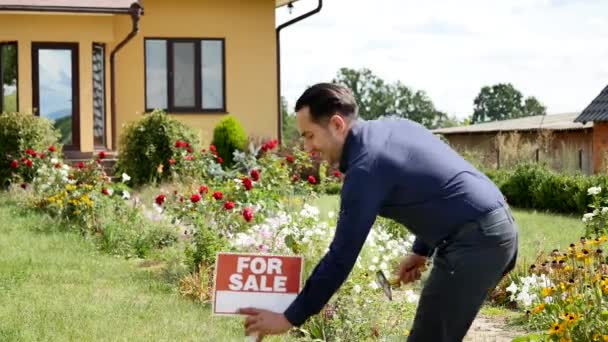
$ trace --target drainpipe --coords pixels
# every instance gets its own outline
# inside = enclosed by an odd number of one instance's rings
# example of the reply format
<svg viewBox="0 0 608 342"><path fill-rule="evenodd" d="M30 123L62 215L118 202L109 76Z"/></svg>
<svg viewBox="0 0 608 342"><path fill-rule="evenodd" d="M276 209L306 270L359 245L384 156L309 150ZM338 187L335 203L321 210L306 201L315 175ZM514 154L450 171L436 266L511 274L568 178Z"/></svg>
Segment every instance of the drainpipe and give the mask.
<svg viewBox="0 0 608 342"><path fill-rule="evenodd" d="M276 28L277 67L277 93L278 97L277 101L278 107L278 128L278 139L280 143L282 140L282 131L281 133L282 125L281 100L281 69L280 38L280 33L282 29L317 13L322 9L323 0L318 0L318 4L316 8L293 19L282 24Z"/></svg>
<svg viewBox="0 0 608 342"><path fill-rule="evenodd" d="M117 150L117 144L116 133L117 129L116 110L115 77L116 79L115 61L116 53L134 37L139 32L139 21L144 9L139 3L135 2L130 6L129 13L131 17L133 26L131 32L115 47L111 53L110 61L111 67L111 107L112 129L111 142L112 140L112 150Z"/></svg>

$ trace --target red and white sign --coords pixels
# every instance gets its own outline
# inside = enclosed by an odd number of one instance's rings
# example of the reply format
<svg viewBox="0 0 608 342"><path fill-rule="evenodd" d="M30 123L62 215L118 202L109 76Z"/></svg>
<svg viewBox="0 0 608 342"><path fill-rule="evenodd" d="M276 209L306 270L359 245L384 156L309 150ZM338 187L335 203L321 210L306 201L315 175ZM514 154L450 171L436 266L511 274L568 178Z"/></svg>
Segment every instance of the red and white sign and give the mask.
<svg viewBox="0 0 608 342"><path fill-rule="evenodd" d="M250 307L269 310L275 312L283 312L293 301L301 289L303 262L303 257L247 254L218 253L216 261L214 287L213 314L228 315L236 314L240 308Z"/></svg>

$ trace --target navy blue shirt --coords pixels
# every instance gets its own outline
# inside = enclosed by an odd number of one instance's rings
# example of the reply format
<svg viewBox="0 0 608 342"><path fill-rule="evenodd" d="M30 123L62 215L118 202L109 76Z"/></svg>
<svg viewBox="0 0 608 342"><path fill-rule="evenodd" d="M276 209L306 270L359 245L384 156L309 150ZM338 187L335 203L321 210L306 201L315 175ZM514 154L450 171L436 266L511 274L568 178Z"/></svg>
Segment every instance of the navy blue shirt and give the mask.
<svg viewBox="0 0 608 342"><path fill-rule="evenodd" d="M465 160L446 144L424 127L410 120L398 119L381 119L370 121L358 120L354 122L345 142L339 167L345 176L341 194L340 211L336 231L327 253L316 266L301 292L285 312L286 318L295 326L300 326L311 316L318 313L343 283L351 272L370 230L378 215L390 218L404 225L416 238L413 247L414 253L427 256L431 255L437 243L451 234L457 227L505 204L504 197L494 183Z"/></svg>

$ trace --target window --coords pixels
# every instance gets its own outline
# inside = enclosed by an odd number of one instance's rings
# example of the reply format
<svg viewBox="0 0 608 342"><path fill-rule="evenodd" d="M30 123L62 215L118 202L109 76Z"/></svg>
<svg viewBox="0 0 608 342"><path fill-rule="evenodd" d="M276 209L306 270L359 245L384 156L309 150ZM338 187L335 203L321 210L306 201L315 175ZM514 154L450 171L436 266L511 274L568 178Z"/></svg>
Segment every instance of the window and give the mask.
<svg viewBox="0 0 608 342"><path fill-rule="evenodd" d="M145 40L146 110L163 109L172 112L225 112L225 64L224 39L162 39L150 38Z"/></svg>
<svg viewBox="0 0 608 342"><path fill-rule="evenodd" d="M18 85L18 69L17 65L18 61L17 56L17 43L0 43L0 112L14 112L18 111L17 85Z"/></svg>

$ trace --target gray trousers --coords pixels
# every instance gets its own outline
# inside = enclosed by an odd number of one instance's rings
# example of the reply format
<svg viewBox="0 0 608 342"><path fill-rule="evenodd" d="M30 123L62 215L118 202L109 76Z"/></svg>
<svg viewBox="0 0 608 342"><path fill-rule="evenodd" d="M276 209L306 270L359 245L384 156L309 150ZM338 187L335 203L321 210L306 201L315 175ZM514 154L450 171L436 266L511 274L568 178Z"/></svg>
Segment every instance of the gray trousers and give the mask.
<svg viewBox="0 0 608 342"><path fill-rule="evenodd" d="M494 288L504 275L513 269L517 258L518 244L518 229L508 208L500 208L462 227L454 237L443 241L436 249L431 272L422 291L413 325L407 342L435 342L462 341L479 311L490 290Z"/></svg>

